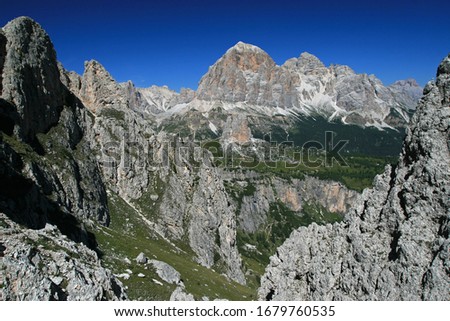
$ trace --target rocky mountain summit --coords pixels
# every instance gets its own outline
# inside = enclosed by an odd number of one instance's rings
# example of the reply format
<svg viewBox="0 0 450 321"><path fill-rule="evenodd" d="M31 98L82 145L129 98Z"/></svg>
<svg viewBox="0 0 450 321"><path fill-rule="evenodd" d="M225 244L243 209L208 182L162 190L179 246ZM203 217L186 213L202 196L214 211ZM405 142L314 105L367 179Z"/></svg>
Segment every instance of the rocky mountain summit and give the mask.
<svg viewBox="0 0 450 321"><path fill-rule="evenodd" d="M409 110L414 109L423 89L412 79L400 81L386 88L374 75L356 74L349 66L333 65L327 67L316 57L309 53L302 53L300 57L287 60L283 65L278 66L266 52L254 45L238 42L217 61L200 80L197 91L189 95L184 94L181 101L175 92L170 93L166 88L153 87L149 89L139 89L146 97L152 111L164 115L169 111L170 115L192 111L208 112L220 106L227 110L237 108L243 109L251 115L270 115L299 116L322 115L330 119L340 120L345 123L356 124L361 126L392 127L404 126L409 120Z"/></svg>
<svg viewBox="0 0 450 321"><path fill-rule="evenodd" d="M404 80L400 80L395 82L388 87L393 90L400 95L402 94L406 95L402 98L406 103L409 99L410 103L405 104L408 106L415 106L422 96L423 94L423 88L419 86L417 82L413 79L408 79Z"/></svg>
<svg viewBox="0 0 450 321"><path fill-rule="evenodd" d="M252 106L259 106L270 107L265 109L271 116L280 113L285 114L304 115L319 114L332 119L339 119L346 123L350 123L365 126L398 126L399 122L406 124L409 120L408 109L414 108L418 101L417 90L422 90L414 81L400 82L387 88L374 75L357 74L347 66L334 65L327 67L316 57L308 53L302 53L299 58L288 59L283 65L278 66L266 52L255 46L240 42L225 53L209 70L200 81L196 98L200 100L235 103L240 102ZM388 116L394 114L398 122L394 124Z"/></svg>
<svg viewBox="0 0 450 321"><path fill-rule="evenodd" d="M373 188L366 190L345 217L344 222L325 226L312 225L300 228L293 233L272 258L262 279L259 298L263 300L449 300L450 268L450 243L449 239L450 217L450 162L450 106L450 55L439 65L436 81L428 83L406 135L398 166L386 168L386 172L375 179Z"/></svg>

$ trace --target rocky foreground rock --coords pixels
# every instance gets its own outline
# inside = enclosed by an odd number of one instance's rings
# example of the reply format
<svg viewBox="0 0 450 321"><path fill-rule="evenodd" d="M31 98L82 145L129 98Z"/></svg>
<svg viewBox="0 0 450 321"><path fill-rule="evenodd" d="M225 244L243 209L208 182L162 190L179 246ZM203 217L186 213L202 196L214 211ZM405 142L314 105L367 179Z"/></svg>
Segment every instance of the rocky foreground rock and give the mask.
<svg viewBox="0 0 450 321"><path fill-rule="evenodd" d="M388 167L383 175L376 177L373 188L365 190L362 196L347 214L343 223L324 226L313 225L296 230L272 258L261 281L258 299L265 300L450 300L450 151L450 55L439 65L436 81L428 83L407 133L398 165L394 168Z"/></svg>
<svg viewBox="0 0 450 321"><path fill-rule="evenodd" d="M38 230L24 229L12 221L5 215L0 212L0 269L2 281L0 292L3 300L59 300L82 301L105 300L126 300L127 296L120 281L115 278L110 271L105 269L101 266L96 252L92 251L84 245L75 243L62 234L56 227L48 224L42 229Z"/></svg>

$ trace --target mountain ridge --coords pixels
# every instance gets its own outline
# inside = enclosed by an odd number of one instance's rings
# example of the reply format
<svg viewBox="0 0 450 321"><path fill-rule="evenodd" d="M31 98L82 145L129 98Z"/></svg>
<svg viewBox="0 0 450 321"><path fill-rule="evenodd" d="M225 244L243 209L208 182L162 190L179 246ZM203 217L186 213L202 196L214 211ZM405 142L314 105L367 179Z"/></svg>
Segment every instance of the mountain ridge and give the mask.
<svg viewBox="0 0 450 321"><path fill-rule="evenodd" d="M344 123L355 124L363 127L374 126L381 129L403 127L408 123L410 111L414 109L422 89L415 81L403 80L386 87L374 75L356 74L350 67L342 65L331 65L327 67L314 55L304 52L297 58L291 58L281 65L277 65L265 51L254 45L239 42L227 50L224 55L217 60L201 78L197 90L185 89L178 93L166 87L153 86L148 88L137 88L132 82L124 83L134 90L139 97L138 109L158 118L185 113L191 111L208 111L216 102L230 105L227 109L234 109L233 104L240 104L250 114L255 114L255 110L262 110L267 116L272 117L280 112L288 117L305 117L315 114L320 114L330 119L339 119ZM358 93L353 89L358 88Z"/></svg>

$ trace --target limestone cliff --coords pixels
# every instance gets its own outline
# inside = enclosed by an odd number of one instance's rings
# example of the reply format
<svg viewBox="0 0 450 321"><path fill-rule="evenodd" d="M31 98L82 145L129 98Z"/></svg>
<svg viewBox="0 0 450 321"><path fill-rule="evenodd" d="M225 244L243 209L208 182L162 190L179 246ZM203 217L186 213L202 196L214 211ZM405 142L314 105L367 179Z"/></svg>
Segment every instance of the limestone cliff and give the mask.
<svg viewBox="0 0 450 321"><path fill-rule="evenodd" d="M35 134L46 131L58 121L59 114L64 103L65 89L59 80L59 72L54 48L48 35L39 25L30 19L22 17L12 21L2 28L2 33L0 42L2 54L0 59L2 76L1 97L5 100L17 106L15 118L16 122L15 132L23 139L31 143L35 138Z"/></svg>
<svg viewBox="0 0 450 321"><path fill-rule="evenodd" d="M105 225L109 224L109 213L106 201L106 191L95 155L91 153L90 144L86 139L88 130L92 125L93 116L66 87L61 80L60 71L53 46L47 34L38 24L29 18L21 17L10 22L2 30L0 36L1 58L0 137L0 211L6 215L0 231L2 247L6 247L1 272L5 283L1 290L6 299L120 299L125 297L120 294L116 295L111 289L117 285L117 294L123 290L107 270L102 268L95 253L83 246L96 249L96 240L87 228L94 222ZM50 243L57 247L61 237L66 237L62 251L79 249L81 258L72 262L61 263L51 274L78 280L69 273L97 273L98 278L86 279L86 287L77 289L63 288L54 282L49 281L51 277L42 267L57 254L56 250L46 251L29 243L21 244L31 237L35 242ZM56 226L54 235L36 232L49 224ZM29 263L37 252L42 254L41 265ZM32 292L21 294L26 288Z"/></svg>

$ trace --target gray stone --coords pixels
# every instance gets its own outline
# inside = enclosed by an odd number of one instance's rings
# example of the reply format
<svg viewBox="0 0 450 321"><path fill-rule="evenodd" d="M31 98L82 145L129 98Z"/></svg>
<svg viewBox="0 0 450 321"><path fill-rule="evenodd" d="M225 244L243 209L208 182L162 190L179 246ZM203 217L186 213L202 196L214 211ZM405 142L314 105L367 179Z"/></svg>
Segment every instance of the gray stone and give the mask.
<svg viewBox="0 0 450 321"><path fill-rule="evenodd" d="M142 251L136 258L137 259L135 259L138 264L146 264L148 261L148 259Z"/></svg>
<svg viewBox="0 0 450 321"><path fill-rule="evenodd" d="M116 277L121 278L125 280L128 280L130 278L130 274L126 273L122 273L117 275L116 276Z"/></svg>
<svg viewBox="0 0 450 321"><path fill-rule="evenodd" d="M5 214L0 213L0 220L2 224L2 235L5 235L3 259L1 257L3 283L0 291L4 300L81 300L85 301L100 300L123 300L127 299L122 283L112 275L110 271L102 267L96 253L82 244L78 244L62 236L59 231L45 229L39 230L26 229L10 220ZM37 247L32 244L45 243L46 247ZM36 264L32 263L34 257L40 257Z"/></svg>
<svg viewBox="0 0 450 321"><path fill-rule="evenodd" d="M166 282L172 284L181 284L182 282L180 273L176 270L170 265L164 262L156 260L150 260L149 263L153 265L153 266L156 270L156 272L161 279Z"/></svg>
<svg viewBox="0 0 450 321"><path fill-rule="evenodd" d="M170 301L195 301L194 297L192 294L188 293L186 293L184 287L182 287L178 286L173 292L170 297Z"/></svg>
<svg viewBox="0 0 450 321"><path fill-rule="evenodd" d="M16 126L15 131L22 138L27 141L33 140L35 134L46 132L52 125L58 121L61 108L64 103L65 90L59 79L59 72L54 47L49 37L39 24L26 17L21 17L13 20L3 27L3 34L1 38L7 38L6 46L2 45L5 55L1 54L2 66L2 85L1 97L16 106L20 122L19 126Z"/></svg>

